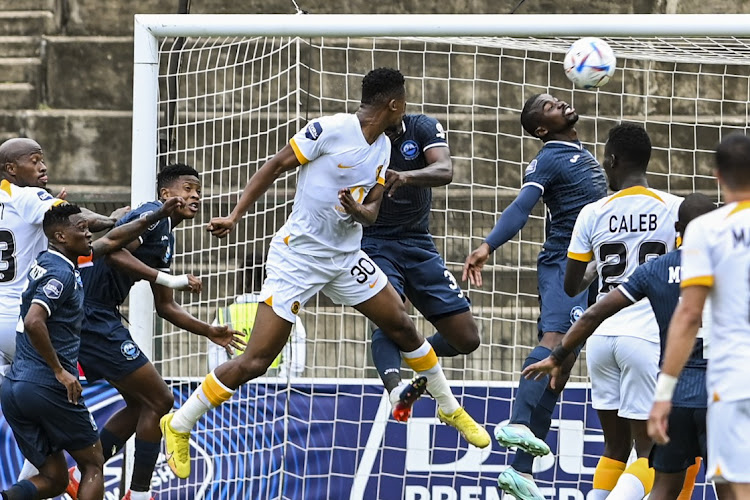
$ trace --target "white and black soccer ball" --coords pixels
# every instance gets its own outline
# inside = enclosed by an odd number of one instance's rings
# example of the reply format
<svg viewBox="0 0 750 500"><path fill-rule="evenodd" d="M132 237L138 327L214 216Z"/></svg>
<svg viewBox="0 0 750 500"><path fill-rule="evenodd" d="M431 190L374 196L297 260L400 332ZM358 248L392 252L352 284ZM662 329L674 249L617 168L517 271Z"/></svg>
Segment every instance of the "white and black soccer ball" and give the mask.
<svg viewBox="0 0 750 500"><path fill-rule="evenodd" d="M607 83L614 74L616 66L616 58L610 46L604 40L593 37L586 37L578 40L571 45L564 58L564 68L566 76L579 88L588 89L601 87Z"/></svg>

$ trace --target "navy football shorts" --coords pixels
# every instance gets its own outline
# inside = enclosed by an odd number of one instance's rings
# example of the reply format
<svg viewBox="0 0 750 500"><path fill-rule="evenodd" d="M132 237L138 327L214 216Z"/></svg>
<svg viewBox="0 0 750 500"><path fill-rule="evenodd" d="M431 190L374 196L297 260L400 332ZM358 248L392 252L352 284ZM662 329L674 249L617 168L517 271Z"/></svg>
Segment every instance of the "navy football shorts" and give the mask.
<svg viewBox="0 0 750 500"><path fill-rule="evenodd" d="M550 258L551 256L542 252L539 256L537 264L538 286L540 309L540 316L538 320L539 339L541 340L543 333L550 332L566 333L573 323L582 315L588 304L588 290L572 298L565 293L564 286L564 280L567 256L562 254L557 258Z"/></svg>
<svg viewBox="0 0 750 500"><path fill-rule="evenodd" d="M695 463L695 458L699 456L703 458L704 463L706 463L707 452L706 427L707 408L695 408L673 407L668 420L668 434L670 441L665 445L654 445L649 457L649 465L661 473L675 473L683 471Z"/></svg>
<svg viewBox="0 0 750 500"><path fill-rule="evenodd" d="M24 381L6 379L0 389L3 414L12 430L18 446L24 457L36 467L40 468L49 456L64 450L74 451L86 448L96 443L99 439L96 423L81 397L76 405L69 402L66 389L62 384L55 388Z"/></svg>
<svg viewBox="0 0 750 500"><path fill-rule="evenodd" d="M133 340L128 330L123 325L117 309L100 307L88 303L84 303L85 315L82 328L79 362L88 381L103 379L114 381L120 380L142 366L150 362Z"/></svg>
<svg viewBox="0 0 750 500"><path fill-rule="evenodd" d="M432 240L428 235L423 238L412 238L401 240L394 240L364 237L362 241L362 249L384 272L393 286L402 298L406 297L427 320L431 322L468 311L470 302L453 275L446 267Z"/></svg>

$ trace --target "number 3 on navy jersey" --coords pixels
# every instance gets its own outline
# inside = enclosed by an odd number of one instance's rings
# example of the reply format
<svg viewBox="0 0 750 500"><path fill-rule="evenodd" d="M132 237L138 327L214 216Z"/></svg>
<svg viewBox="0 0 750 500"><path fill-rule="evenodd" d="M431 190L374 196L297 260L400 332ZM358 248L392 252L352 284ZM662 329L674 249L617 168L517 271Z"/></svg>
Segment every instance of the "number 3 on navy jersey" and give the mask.
<svg viewBox="0 0 750 500"><path fill-rule="evenodd" d="M618 286L620 281L627 269L627 247L623 242L603 243L599 248L599 260L605 264L600 269L601 277L601 284L600 293L605 294ZM638 265L641 265L659 256L667 253L667 246L664 242L658 241L643 241L638 248Z"/></svg>

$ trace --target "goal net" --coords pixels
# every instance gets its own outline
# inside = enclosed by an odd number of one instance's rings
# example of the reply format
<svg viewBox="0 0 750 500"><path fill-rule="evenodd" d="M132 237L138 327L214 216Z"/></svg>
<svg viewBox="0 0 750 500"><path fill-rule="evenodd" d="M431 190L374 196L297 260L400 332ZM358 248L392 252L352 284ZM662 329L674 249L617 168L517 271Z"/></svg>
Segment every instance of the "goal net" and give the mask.
<svg viewBox="0 0 750 500"><path fill-rule="evenodd" d="M160 165L182 161L198 169L204 187L201 214L177 228L173 272L196 274L205 283L201 295L177 294L176 301L198 318L210 322L241 293L260 291L259 273L271 238L291 211L297 173L284 174L247 214L229 237L218 241L204 230L209 218L229 214L249 177L313 117L357 110L362 77L373 67L397 67L406 77L408 112L434 115L446 128L455 170L452 184L434 189L430 228L437 246L457 280L466 255L480 243L519 190L525 168L542 144L522 131L519 118L524 101L533 94L547 92L574 105L581 117L577 127L581 141L600 157L608 129L623 120L645 125L655 146L649 171L650 186L682 195L699 190L718 200L719 195L712 169L712 149L726 133L745 130L750 96L748 40L731 36L691 36L697 29L680 15L670 17L688 36L627 36L630 18L610 16L613 36L606 38L618 57L616 76L599 91L576 90L561 69L564 51L577 36L523 17L496 16L497 25L475 18L483 29L467 28L464 37L457 25L476 26L455 15L448 28L429 17L367 18L363 36L350 36L362 20L338 15L326 32L317 16L136 16L133 203L154 199L153 181ZM179 483L163 471L155 481L159 498L238 498L497 499L495 480L514 455L496 444L486 451L467 447L454 430L438 424L431 399L420 401L408 426L394 421L369 354L370 326L357 312L317 295L299 314L307 337L281 361L286 367L305 362L301 374L282 367L240 389L230 402L205 415L193 435L193 475ZM536 257L544 240L544 207L540 204L518 236L495 252L485 269L483 288L466 287L483 342L471 355L440 360L459 400L491 432L509 419L520 367L537 340ZM558 406L549 438L554 454L536 461L537 483L550 499L585 499L602 446L601 430L589 399L584 353ZM208 370L206 341L156 318L143 285L131 295L130 318L133 330L175 392L179 407ZM500 36L512 23L529 24L529 37ZM414 311L418 329L427 336L435 330ZM699 483L693 498L713 498L713 490ZM397 36L375 36L373 25L389 27Z"/></svg>

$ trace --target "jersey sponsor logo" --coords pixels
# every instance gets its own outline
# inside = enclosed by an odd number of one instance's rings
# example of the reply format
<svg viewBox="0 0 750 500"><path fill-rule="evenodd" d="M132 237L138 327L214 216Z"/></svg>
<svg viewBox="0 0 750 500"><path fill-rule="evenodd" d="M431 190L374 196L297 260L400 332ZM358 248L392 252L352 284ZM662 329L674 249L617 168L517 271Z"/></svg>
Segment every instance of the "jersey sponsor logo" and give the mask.
<svg viewBox="0 0 750 500"><path fill-rule="evenodd" d="M47 270L41 266L35 261L34 264L29 272L29 275L32 280L37 280L39 279L47 273Z"/></svg>
<svg viewBox="0 0 750 500"><path fill-rule="evenodd" d="M54 197L46 191L45 190L41 190L37 192L37 195L41 201L51 200Z"/></svg>
<svg viewBox="0 0 750 500"><path fill-rule="evenodd" d="M54 300L59 299L62 293L64 288L63 284L59 281L53 278L48 281L43 287L43 291L46 296L50 299Z"/></svg>
<svg viewBox="0 0 750 500"><path fill-rule="evenodd" d="M446 134L444 129L441 123L439 123L439 122L435 124L437 130L436 137L443 139L447 138L446 137Z"/></svg>
<svg viewBox="0 0 750 500"><path fill-rule="evenodd" d="M400 150L404 159L408 160L412 160L416 158L419 154L419 149L418 145L415 141L411 140L407 140L401 145Z"/></svg>
<svg viewBox="0 0 750 500"><path fill-rule="evenodd" d="M319 122L312 122L306 127L305 136L306 138L314 141L318 139L322 132L322 128Z"/></svg>
<svg viewBox="0 0 750 500"><path fill-rule="evenodd" d="M137 358L140 354L140 350L135 342L131 340L125 340L121 345L121 352L127 360L133 360Z"/></svg>
<svg viewBox="0 0 750 500"><path fill-rule="evenodd" d="M584 314L584 310L583 307L579 306L575 306L571 309L570 314L570 320L571 324L572 324L579 320L582 315Z"/></svg>
<svg viewBox="0 0 750 500"><path fill-rule="evenodd" d="M535 172L537 165L537 160L535 159L530 162L525 171L525 175L528 175L534 172Z"/></svg>
<svg viewBox="0 0 750 500"><path fill-rule="evenodd" d="M571 164L572 163L576 163L580 157L581 156L580 154L576 154L569 160Z"/></svg>

